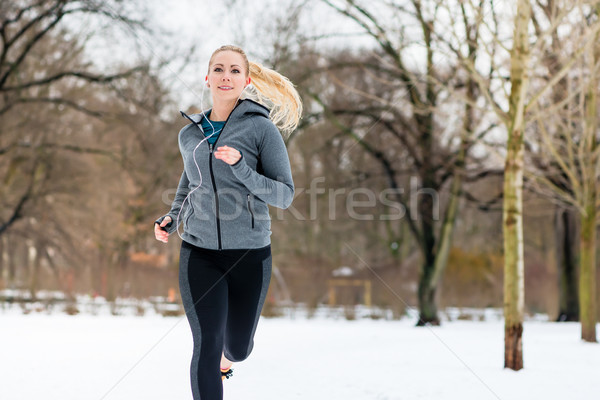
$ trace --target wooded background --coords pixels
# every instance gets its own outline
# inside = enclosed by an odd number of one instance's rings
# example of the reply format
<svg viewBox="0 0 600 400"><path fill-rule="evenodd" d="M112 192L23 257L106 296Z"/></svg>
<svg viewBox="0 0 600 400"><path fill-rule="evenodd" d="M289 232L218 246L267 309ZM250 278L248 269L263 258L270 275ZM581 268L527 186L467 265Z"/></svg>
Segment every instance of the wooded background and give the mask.
<svg viewBox="0 0 600 400"><path fill-rule="evenodd" d="M515 125L511 104L523 103L522 126L524 290L525 313L547 313L552 319L579 320L579 263L591 259L593 274L586 269L586 282L599 280L595 263L600 155L598 145L599 3L580 0L535 0L525 27L529 58L520 68L528 83L515 101L513 35L516 19L514 2L473 0L340 1L310 0L268 10L260 26L234 43L245 47L251 58L277 70L295 82L306 107L300 128L286 138L296 189L296 197L289 210L271 209L274 277L268 302L300 302L312 307L328 302L328 281L343 265L352 269L354 277L373 281L373 304L402 314L407 307L418 307L424 322L439 323L438 311L447 307L502 307L504 282L503 201L507 140ZM34 300L41 290L115 298L163 296L176 287L180 240L174 235L167 246L153 239L153 221L167 211L182 170L176 135L185 122L177 110L198 111L210 99L182 102L190 96L174 89L172 76L192 67L202 79L208 66L197 63L196 49L177 44L177 28L168 47L159 43L165 32L156 29L145 2L65 0L0 1L0 289L24 289ZM94 58L97 37L116 39L103 41L114 60ZM350 305L363 299L350 288L337 299ZM243 16L245 2L229 1L223 4ZM81 21L91 21L98 28L82 30ZM188 89L201 93L200 85L190 84Z"/></svg>

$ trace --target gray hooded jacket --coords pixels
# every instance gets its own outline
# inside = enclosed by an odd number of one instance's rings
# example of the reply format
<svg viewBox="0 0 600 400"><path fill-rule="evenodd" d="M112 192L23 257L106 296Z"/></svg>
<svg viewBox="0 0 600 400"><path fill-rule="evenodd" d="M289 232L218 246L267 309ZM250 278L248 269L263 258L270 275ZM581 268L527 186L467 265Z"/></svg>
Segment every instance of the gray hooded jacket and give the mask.
<svg viewBox="0 0 600 400"><path fill-rule="evenodd" d="M174 220L165 229L170 233L175 232L179 223L183 223L183 240L199 247L211 249L244 249L265 247L270 244L271 226L268 204L282 209L289 208L294 196L294 187L287 150L281 134L269 118L269 110L256 102L247 99L240 101L230 114L215 144L211 145L206 141L197 146L204 136L200 122L203 114L194 114L190 116L195 123L186 125L179 131L179 147L185 165L170 212L156 220L159 225L167 215ZM214 157L212 150L224 145L236 148L243 156L234 166Z"/></svg>

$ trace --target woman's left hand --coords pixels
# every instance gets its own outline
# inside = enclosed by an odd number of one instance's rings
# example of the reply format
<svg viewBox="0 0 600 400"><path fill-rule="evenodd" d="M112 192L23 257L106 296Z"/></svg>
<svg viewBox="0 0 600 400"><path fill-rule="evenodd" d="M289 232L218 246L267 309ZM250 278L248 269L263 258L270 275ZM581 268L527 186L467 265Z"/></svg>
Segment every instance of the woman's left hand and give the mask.
<svg viewBox="0 0 600 400"><path fill-rule="evenodd" d="M241 153L234 148L224 145L226 146L221 146L216 149L218 150L214 152L215 158L220 159L230 165L232 165L239 161L241 157Z"/></svg>

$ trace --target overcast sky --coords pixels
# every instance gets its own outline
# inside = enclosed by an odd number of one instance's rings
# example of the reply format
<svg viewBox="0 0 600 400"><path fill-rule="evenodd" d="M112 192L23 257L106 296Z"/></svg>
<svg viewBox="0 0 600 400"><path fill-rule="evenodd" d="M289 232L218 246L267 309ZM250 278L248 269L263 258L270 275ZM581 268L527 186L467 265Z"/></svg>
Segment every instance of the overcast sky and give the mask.
<svg viewBox="0 0 600 400"><path fill-rule="evenodd" d="M269 63L264 59L272 50L273 42L277 39L275 35L276 18L284 15L289 8L301 2L297 0L230 0L212 4L207 0L187 0L169 1L151 0L147 6L152 9L157 23L163 30L173 32L172 42L184 48L197 46L189 68L176 73L174 67L171 76L174 87L181 91L180 101L183 107L186 102L192 101L189 97L199 98L210 55L213 50L224 44L235 44L244 48L251 60ZM311 0L300 25L313 32L359 32L360 28L342 17L318 0ZM161 49L150 45L157 56L161 56ZM365 38L363 42L371 41Z"/></svg>
<svg viewBox="0 0 600 400"><path fill-rule="evenodd" d="M159 33L152 36L138 35L137 47L127 45L132 40L123 38L123 30L115 33L114 23L107 24L100 34L94 36L93 45L89 46L89 52L99 65L132 64L140 53L145 57L150 57L157 63L166 60L179 59L193 47L187 67L182 70L181 63L173 62L164 70L163 79L172 91L177 108L185 109L191 106L205 108L209 105L207 100L201 101L201 94L207 69L207 62L213 50L224 44L235 44L244 48L251 60L262 62L269 66L268 57L278 39L276 32L277 18L282 18L289 9L303 3L307 5L301 19L301 29L306 35L345 34L338 38L318 41L318 47L335 46L362 48L374 46L374 39L364 35L362 28L319 0L224 0L211 4L211 0L146 0L144 4L149 12L150 28ZM388 7L374 7L379 3L363 0L370 12L374 13L378 21L385 20L396 29L401 28L406 36L419 29L415 21L391 15ZM409 52L404 52L405 62L409 67L419 65L424 58L422 46L419 41L412 43ZM97 31L98 27L89 21L83 19L72 23L85 35L86 31ZM339 0L338 4L345 3Z"/></svg>

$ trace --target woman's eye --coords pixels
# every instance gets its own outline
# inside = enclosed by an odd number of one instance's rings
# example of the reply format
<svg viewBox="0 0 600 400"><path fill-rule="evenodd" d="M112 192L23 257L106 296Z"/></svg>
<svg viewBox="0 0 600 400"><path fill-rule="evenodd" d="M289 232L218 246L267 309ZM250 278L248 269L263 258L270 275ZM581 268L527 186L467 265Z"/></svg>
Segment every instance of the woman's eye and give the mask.
<svg viewBox="0 0 600 400"><path fill-rule="evenodd" d="M220 72L223 70L221 68L217 67L213 70L216 72Z"/></svg>
<svg viewBox="0 0 600 400"><path fill-rule="evenodd" d="M239 73L240 71L236 69L232 70L233 73Z"/></svg>

